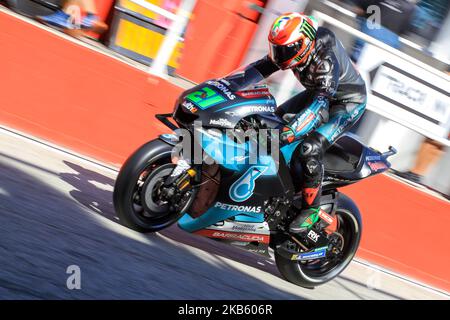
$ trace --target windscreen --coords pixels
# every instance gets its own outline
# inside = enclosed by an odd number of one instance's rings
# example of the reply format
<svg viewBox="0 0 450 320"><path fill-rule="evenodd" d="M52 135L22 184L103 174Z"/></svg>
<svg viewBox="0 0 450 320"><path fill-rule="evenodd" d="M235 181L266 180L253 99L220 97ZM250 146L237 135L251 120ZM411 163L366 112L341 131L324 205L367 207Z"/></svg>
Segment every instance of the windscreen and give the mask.
<svg viewBox="0 0 450 320"><path fill-rule="evenodd" d="M236 70L231 73L223 78L226 81L230 82L230 88L234 91L241 91L253 88L257 84L263 81L265 79L260 72L256 68L252 67L245 67Z"/></svg>

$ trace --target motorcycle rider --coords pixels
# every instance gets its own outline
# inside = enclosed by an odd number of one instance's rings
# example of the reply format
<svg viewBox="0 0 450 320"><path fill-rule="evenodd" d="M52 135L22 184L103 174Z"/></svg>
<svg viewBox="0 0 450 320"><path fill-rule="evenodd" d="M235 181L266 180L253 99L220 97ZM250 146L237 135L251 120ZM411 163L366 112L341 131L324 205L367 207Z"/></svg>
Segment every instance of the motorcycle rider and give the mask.
<svg viewBox="0 0 450 320"><path fill-rule="evenodd" d="M310 216L319 212L322 180L324 173L323 157L326 150L345 132L360 119L365 110L366 100L366 84L353 64L341 43L330 29L320 27L314 18L301 13L288 13L277 18L272 25L269 35L270 52L267 56L253 63L248 67L255 67L265 78L277 71L290 69L306 90L294 96L279 107L276 112L288 122L281 130L281 137L282 143L291 143L301 137L307 136L294 153L291 168L294 178L303 180L302 191L303 209L290 225L290 232L300 234L305 233L310 225Z"/></svg>

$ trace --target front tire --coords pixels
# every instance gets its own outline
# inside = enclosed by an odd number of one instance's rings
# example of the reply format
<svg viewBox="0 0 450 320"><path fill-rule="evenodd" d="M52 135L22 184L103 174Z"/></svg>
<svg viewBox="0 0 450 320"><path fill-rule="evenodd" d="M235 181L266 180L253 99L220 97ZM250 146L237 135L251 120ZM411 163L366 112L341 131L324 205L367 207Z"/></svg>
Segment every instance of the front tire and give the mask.
<svg viewBox="0 0 450 320"><path fill-rule="evenodd" d="M311 268L308 264L287 259L275 251L275 258L278 269L284 278L290 282L306 288L312 288L325 283L338 276L348 265L352 260L358 248L361 238L362 226L361 217L358 209L351 199L343 194L339 194L338 206L336 212L336 216L339 220L340 224L338 231L343 234L345 240L342 258L338 264L328 268L320 267Z"/></svg>
<svg viewBox="0 0 450 320"><path fill-rule="evenodd" d="M168 227L179 219L182 215L184 210L176 212L170 210L170 205L166 202L158 200L154 194L159 182L164 181L164 178L171 174L175 164L172 164L171 159L172 146L160 140L153 140L140 148L133 154L129 157L122 167L116 180L113 195L113 199L115 210L122 224L136 231L145 233L158 231Z"/></svg>

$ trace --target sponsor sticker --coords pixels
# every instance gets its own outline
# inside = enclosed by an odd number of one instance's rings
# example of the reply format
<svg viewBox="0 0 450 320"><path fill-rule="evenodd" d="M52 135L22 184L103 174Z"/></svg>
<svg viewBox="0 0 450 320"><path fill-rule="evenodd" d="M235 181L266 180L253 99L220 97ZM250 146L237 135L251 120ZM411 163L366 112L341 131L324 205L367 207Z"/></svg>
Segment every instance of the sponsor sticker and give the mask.
<svg viewBox="0 0 450 320"><path fill-rule="evenodd" d="M194 104L190 102L186 101L185 100L182 104L182 106L188 110L193 113L196 113L198 110L198 108L194 106Z"/></svg>
<svg viewBox="0 0 450 320"><path fill-rule="evenodd" d="M372 171L378 172L379 171L388 169L388 166L383 162L368 162L368 164Z"/></svg>
<svg viewBox="0 0 450 320"><path fill-rule="evenodd" d="M218 208L225 210L234 211L245 212L260 213L262 209L261 206L242 206L227 204L219 202L216 202L215 207Z"/></svg>
<svg viewBox="0 0 450 320"><path fill-rule="evenodd" d="M308 109L308 110L301 115L291 126L297 133L299 132L310 124L314 120L316 116L315 115L312 111Z"/></svg>
<svg viewBox="0 0 450 320"><path fill-rule="evenodd" d="M225 119L221 118L219 119L211 119L209 124L212 125L216 125L224 127L231 127L233 126L231 122Z"/></svg>
<svg viewBox="0 0 450 320"><path fill-rule="evenodd" d="M161 138L162 137L169 140L173 142L178 142L179 140L179 139L176 135L172 134L161 134Z"/></svg>
<svg viewBox="0 0 450 320"><path fill-rule="evenodd" d="M379 161L381 160L381 156L377 155L373 156L366 156L366 160L369 161Z"/></svg>
<svg viewBox="0 0 450 320"><path fill-rule="evenodd" d="M265 113L274 113L275 111L275 107L271 106L249 106L247 107L242 108L235 110L237 111L226 111L225 113L230 116L234 117L235 116L241 116L247 114L264 112Z"/></svg>
<svg viewBox="0 0 450 320"><path fill-rule="evenodd" d="M249 98L247 99L262 97L269 95L270 93L268 89L256 89L254 90L248 90L236 92L236 94L244 98Z"/></svg>
<svg viewBox="0 0 450 320"><path fill-rule="evenodd" d="M217 88L218 89L228 97L228 99L232 100L236 99L236 97L226 85L220 82L216 81L207 81L206 83Z"/></svg>
<svg viewBox="0 0 450 320"><path fill-rule="evenodd" d="M247 242L259 242L267 244L270 242L270 235L258 234L245 233L235 232L230 232L203 229L194 233L203 236L210 237L220 239L236 241Z"/></svg>
<svg viewBox="0 0 450 320"><path fill-rule="evenodd" d="M267 106L250 106L244 111L251 112L268 112L272 113L275 112L275 107Z"/></svg>
<svg viewBox="0 0 450 320"><path fill-rule="evenodd" d="M195 105L203 110L205 110L218 104L227 101L226 98L225 98L212 89L208 87L205 87L197 91L191 93L186 96L185 99L186 99L195 104Z"/></svg>
<svg viewBox="0 0 450 320"><path fill-rule="evenodd" d="M322 210L320 210L319 213L319 218L320 218L326 222L326 223L331 224L334 222L334 218L330 215L324 211Z"/></svg>
<svg viewBox="0 0 450 320"><path fill-rule="evenodd" d="M238 240L248 242L259 241L257 242L264 241L264 236L248 234L237 233L221 232L215 232L211 235L214 237L226 239Z"/></svg>
<svg viewBox="0 0 450 320"><path fill-rule="evenodd" d="M320 236L320 235L315 232L312 230L310 230L308 234L307 233L308 238L315 242L317 242Z"/></svg>
<svg viewBox="0 0 450 320"><path fill-rule="evenodd" d="M266 171L268 167L264 166L252 166L237 180L232 184L229 193L229 198L235 202L242 202L246 200L251 197L255 188L255 181Z"/></svg>
<svg viewBox="0 0 450 320"><path fill-rule="evenodd" d="M237 224L232 226L232 230L238 232L256 232L256 226L252 225L244 224Z"/></svg>
<svg viewBox="0 0 450 320"><path fill-rule="evenodd" d="M326 255L326 249L320 249L322 250L307 253L301 254L296 257L296 260L300 260L301 261L317 259L324 258Z"/></svg>

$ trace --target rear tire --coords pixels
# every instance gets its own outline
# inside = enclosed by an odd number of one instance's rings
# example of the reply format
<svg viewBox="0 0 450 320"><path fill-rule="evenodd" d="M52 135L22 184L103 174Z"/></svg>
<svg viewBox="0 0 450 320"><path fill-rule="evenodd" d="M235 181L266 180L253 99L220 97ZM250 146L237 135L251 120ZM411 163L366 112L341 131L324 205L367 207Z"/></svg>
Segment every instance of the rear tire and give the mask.
<svg viewBox="0 0 450 320"><path fill-rule="evenodd" d="M290 282L303 287L311 289L327 282L338 276L348 265L352 260L358 248L361 238L362 226L361 217L358 209L351 199L343 194L339 194L338 206L336 211L336 215L341 223L339 230L345 233L344 253L342 260L334 267L322 273L315 273L307 269L305 264L287 259L279 254L275 250L275 258L278 269L283 277ZM340 229L345 227L346 231ZM342 223L347 224L346 227Z"/></svg>

